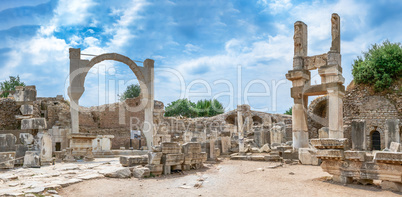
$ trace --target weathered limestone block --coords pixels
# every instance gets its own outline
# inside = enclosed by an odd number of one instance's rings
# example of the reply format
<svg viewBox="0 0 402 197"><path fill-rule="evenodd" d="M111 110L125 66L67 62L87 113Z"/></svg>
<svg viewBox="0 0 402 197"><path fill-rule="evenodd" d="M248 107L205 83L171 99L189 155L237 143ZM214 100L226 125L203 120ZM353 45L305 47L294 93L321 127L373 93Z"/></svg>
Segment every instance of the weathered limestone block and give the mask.
<svg viewBox="0 0 402 197"><path fill-rule="evenodd" d="M230 147L231 149L231 137L221 137L222 155L223 154L228 154L229 152Z"/></svg>
<svg viewBox="0 0 402 197"><path fill-rule="evenodd" d="M395 191L398 192L402 192L402 183L393 182L389 181L382 181L381 184L381 188L387 190Z"/></svg>
<svg viewBox="0 0 402 197"><path fill-rule="evenodd" d="M179 144L174 142L163 142L161 148L162 146L162 153L165 154L177 154L181 153L181 148Z"/></svg>
<svg viewBox="0 0 402 197"><path fill-rule="evenodd" d="M374 158L375 162L380 163L400 164L402 164L402 152L376 152Z"/></svg>
<svg viewBox="0 0 402 197"><path fill-rule="evenodd" d="M281 144L286 142L286 125L283 123L278 123L273 126L270 133L271 144Z"/></svg>
<svg viewBox="0 0 402 197"><path fill-rule="evenodd" d="M41 139L41 143L40 147L41 153L40 151L41 160L41 164L48 164L52 163L52 151L53 153L52 139L49 133L45 132L44 132Z"/></svg>
<svg viewBox="0 0 402 197"><path fill-rule="evenodd" d="M149 164L145 166L145 167L149 169L151 174L154 175L161 175L163 172L163 164Z"/></svg>
<svg viewBox="0 0 402 197"><path fill-rule="evenodd" d="M162 154L163 156L162 152L149 152L148 155L148 159L149 159L148 163L151 164L161 164Z"/></svg>
<svg viewBox="0 0 402 197"><path fill-rule="evenodd" d="M130 178L132 173L131 172L129 168L125 168L123 167L121 168L109 169L102 171L98 172L106 177L115 178Z"/></svg>
<svg viewBox="0 0 402 197"><path fill-rule="evenodd" d="M344 152L343 150L331 149L320 149L322 150L317 150L317 158L324 160L344 160Z"/></svg>
<svg viewBox="0 0 402 197"><path fill-rule="evenodd" d="M20 133L19 137L22 144L27 145L33 144L34 142L34 138L32 134L28 133Z"/></svg>
<svg viewBox="0 0 402 197"><path fill-rule="evenodd" d="M358 161L362 162L366 161L366 152L364 151L344 151L344 153L345 159L354 161Z"/></svg>
<svg viewBox="0 0 402 197"><path fill-rule="evenodd" d="M15 150L16 146L15 146L17 138L16 137L16 136L10 133L8 134L0 134L0 152L16 151Z"/></svg>
<svg viewBox="0 0 402 197"><path fill-rule="evenodd" d="M47 129L46 119L44 118L32 118L30 119L23 119L21 122L21 128L22 130L29 129Z"/></svg>
<svg viewBox="0 0 402 197"><path fill-rule="evenodd" d="M162 149L160 145L157 145L152 147L152 152L162 152Z"/></svg>
<svg viewBox="0 0 402 197"><path fill-rule="evenodd" d="M326 138L322 139L311 139L311 141L310 141L313 146L318 149L343 149L347 146L348 140L347 138L338 139L330 138Z"/></svg>
<svg viewBox="0 0 402 197"><path fill-rule="evenodd" d="M396 142L391 142L390 149L391 152L401 152L401 144Z"/></svg>
<svg viewBox="0 0 402 197"><path fill-rule="evenodd" d="M220 149L219 148L215 148L214 150L214 154L215 158L220 156Z"/></svg>
<svg viewBox="0 0 402 197"><path fill-rule="evenodd" d="M188 154L184 154L184 160L183 164L185 165L189 165L192 164L193 157L193 153L186 153Z"/></svg>
<svg viewBox="0 0 402 197"><path fill-rule="evenodd" d="M24 115L33 115L33 105L21 105L20 110L21 114Z"/></svg>
<svg viewBox="0 0 402 197"><path fill-rule="evenodd" d="M13 152L0 152L0 169L9 169L14 168L15 158L15 154L17 153Z"/></svg>
<svg viewBox="0 0 402 197"><path fill-rule="evenodd" d="M40 168L40 152L38 151L27 151L25 154L24 158L24 162L23 167L26 168Z"/></svg>
<svg viewBox="0 0 402 197"><path fill-rule="evenodd" d="M184 154L167 154L162 156L162 162L163 164L168 166L179 165L183 164L184 160Z"/></svg>
<svg viewBox="0 0 402 197"><path fill-rule="evenodd" d="M327 127L323 127L318 130L319 136L319 138L329 138L329 128Z"/></svg>
<svg viewBox="0 0 402 197"><path fill-rule="evenodd" d="M27 150L28 152L28 146L26 145L21 144L17 144L16 147L16 151L15 149L16 155L15 165L22 165L24 162L24 157Z"/></svg>
<svg viewBox="0 0 402 197"><path fill-rule="evenodd" d="M282 155L283 159L288 159L297 160L298 158L298 152L295 150L287 150L285 151L284 151Z"/></svg>
<svg viewBox="0 0 402 197"><path fill-rule="evenodd" d="M26 87L21 86L17 86L15 89L14 97L17 102L32 102L36 100L36 96L37 92L36 91L36 87L34 86L24 86Z"/></svg>
<svg viewBox="0 0 402 197"><path fill-rule="evenodd" d="M299 158L300 162L304 165L319 165L319 160L316 155L317 151L318 150L307 148L299 148L298 150Z"/></svg>
<svg viewBox="0 0 402 197"><path fill-rule="evenodd" d="M121 156L120 159L120 164L125 167L129 167L139 165L144 165L148 164L148 155L138 155L134 156Z"/></svg>
<svg viewBox="0 0 402 197"><path fill-rule="evenodd" d="M259 152L263 153L263 152L267 153L271 152L271 150L268 144L264 144L259 150Z"/></svg>
<svg viewBox="0 0 402 197"><path fill-rule="evenodd" d="M207 153L203 152L201 153L193 153L192 156L191 164L193 164L202 163L207 161Z"/></svg>
<svg viewBox="0 0 402 197"><path fill-rule="evenodd" d="M145 178L150 176L150 169L146 167L138 166L134 168L133 171L133 176L136 178Z"/></svg>
<svg viewBox="0 0 402 197"><path fill-rule="evenodd" d="M187 142L182 145L182 153L186 154L189 153L201 153L201 144L196 142Z"/></svg>

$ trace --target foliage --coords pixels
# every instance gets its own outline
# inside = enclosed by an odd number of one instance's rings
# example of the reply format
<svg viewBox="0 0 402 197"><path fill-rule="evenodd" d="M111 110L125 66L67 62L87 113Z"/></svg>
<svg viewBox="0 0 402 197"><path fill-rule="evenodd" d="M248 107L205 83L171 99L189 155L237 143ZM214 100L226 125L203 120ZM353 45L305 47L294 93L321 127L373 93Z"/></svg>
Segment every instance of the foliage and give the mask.
<svg viewBox="0 0 402 197"><path fill-rule="evenodd" d="M399 43L390 43L389 41L385 41L380 45L374 44L369 48L368 52L363 52L364 57L363 58L359 56L353 63L352 74L356 83L359 84L365 84L374 85L375 91L382 91L390 87L393 82L398 79L402 78L402 45Z"/></svg>
<svg viewBox="0 0 402 197"><path fill-rule="evenodd" d="M0 96L1 97L8 97L10 91L14 91L16 86L25 86L25 83L20 81L20 77L19 76L15 77L13 76L9 76L10 80L5 80L4 82L0 82L0 91L3 93Z"/></svg>
<svg viewBox="0 0 402 197"><path fill-rule="evenodd" d="M166 117L181 116L192 118L197 116L197 113L195 109L196 108L196 104L187 99L179 99L175 101L174 101L166 106L165 109L165 115Z"/></svg>
<svg viewBox="0 0 402 197"><path fill-rule="evenodd" d="M290 107L289 110L287 110L284 114L288 115L292 115L292 107Z"/></svg>
<svg viewBox="0 0 402 197"><path fill-rule="evenodd" d="M200 117L211 117L216 115L221 114L224 112L223 105L217 100L216 99L212 100L208 100L204 99L206 100L199 100L196 105L197 111L197 116Z"/></svg>
<svg viewBox="0 0 402 197"><path fill-rule="evenodd" d="M127 88L125 92L121 95L117 95L120 97L120 101L123 101L129 98L134 98L139 96L141 92L141 88L140 88L139 84L134 84L127 86Z"/></svg>
<svg viewBox="0 0 402 197"><path fill-rule="evenodd" d="M216 99L212 100L199 100L196 104L187 99L179 99L175 101L174 101L166 106L165 111L165 116L168 117L178 116L182 116L190 118L199 117L209 117L224 113L223 105L217 100Z"/></svg>

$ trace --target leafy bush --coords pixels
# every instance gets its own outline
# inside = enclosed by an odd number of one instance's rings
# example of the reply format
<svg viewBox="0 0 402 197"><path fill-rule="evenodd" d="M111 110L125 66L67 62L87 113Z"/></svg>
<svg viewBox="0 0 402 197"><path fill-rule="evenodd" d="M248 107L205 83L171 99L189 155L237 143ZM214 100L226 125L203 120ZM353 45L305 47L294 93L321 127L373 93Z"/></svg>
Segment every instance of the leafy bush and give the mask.
<svg viewBox="0 0 402 197"><path fill-rule="evenodd" d="M166 117L181 116L192 118L197 116L197 113L195 109L196 108L196 104L187 99L179 99L175 101L174 101L166 106L165 109L165 115Z"/></svg>
<svg viewBox="0 0 402 197"><path fill-rule="evenodd" d="M292 107L290 107L289 110L287 110L284 114L288 115L292 115Z"/></svg>
<svg viewBox="0 0 402 197"><path fill-rule="evenodd" d="M390 43L389 41L385 41L380 45L375 44L371 46L367 52L363 52L364 57L363 58L359 56L353 63L352 74L356 83L359 84L365 84L374 85L375 91L382 91L390 87L393 82L398 79L402 78L402 47L400 43Z"/></svg>
<svg viewBox="0 0 402 197"><path fill-rule="evenodd" d="M4 82L0 82L0 91L2 92L0 96L1 97L8 97L10 91L14 91L16 86L25 86L25 83L20 81L20 77L18 75L17 77L9 76L10 80L5 80Z"/></svg>
<svg viewBox="0 0 402 197"><path fill-rule="evenodd" d="M129 85L126 90L122 95L117 95L120 97L120 101L123 101L129 98L134 98L139 96L141 92L141 88L140 88L139 84L131 84L133 85Z"/></svg>
<svg viewBox="0 0 402 197"><path fill-rule="evenodd" d="M217 100L216 99L212 100L199 100L196 104L187 99L179 99L175 101L174 101L166 106L165 111L165 117L182 116L191 118L198 117L209 117L224 113L223 105Z"/></svg>

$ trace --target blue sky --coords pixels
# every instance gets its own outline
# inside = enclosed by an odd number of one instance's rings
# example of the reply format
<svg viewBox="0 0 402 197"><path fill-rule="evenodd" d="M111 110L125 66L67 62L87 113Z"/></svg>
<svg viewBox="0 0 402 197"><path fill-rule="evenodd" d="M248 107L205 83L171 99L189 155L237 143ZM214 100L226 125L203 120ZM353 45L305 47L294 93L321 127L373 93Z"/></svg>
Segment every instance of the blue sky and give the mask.
<svg viewBox="0 0 402 197"><path fill-rule="evenodd" d="M201 1L177 0L116 0L112 1L78 0L61 0L57 1L39 0L1 0L0 8L0 81L4 81L10 76L20 75L23 81L30 85L36 85L38 96L51 97L61 94L68 98L66 92L69 70L68 48L81 48L82 53L98 55L109 52L116 52L127 56L134 60L142 61L148 58L155 60L155 98L167 104L183 96L195 101L202 98L218 98L228 110L240 103L246 103L256 110L269 112L282 113L292 105L293 101L290 96L291 83L285 79L285 74L292 68L293 46L293 22L300 20L308 24L308 55L316 55L328 52L331 44L330 25L331 13L336 12L341 16L341 45L342 63L346 85L352 80L351 65L354 59L374 43L380 43L386 39L399 43L402 39L402 1L396 0L363 1L351 0L329 1L261 0L225 1L221 0ZM137 83L135 76L126 65L111 61L105 61L92 68L85 82L86 90L80 101L80 105L89 106L115 102L128 84ZM313 72L313 83L319 81L319 77ZM92 56L81 56L88 59Z"/></svg>

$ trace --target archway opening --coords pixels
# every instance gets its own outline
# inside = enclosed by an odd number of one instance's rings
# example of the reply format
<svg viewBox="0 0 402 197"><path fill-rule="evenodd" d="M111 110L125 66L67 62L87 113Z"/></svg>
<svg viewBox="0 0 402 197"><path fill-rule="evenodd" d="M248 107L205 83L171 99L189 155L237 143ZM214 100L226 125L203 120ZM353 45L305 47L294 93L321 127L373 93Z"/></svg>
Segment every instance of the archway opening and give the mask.
<svg viewBox="0 0 402 197"><path fill-rule="evenodd" d="M253 116L252 118L254 127L255 126L262 125L263 120L262 119L262 118L258 116Z"/></svg>
<svg viewBox="0 0 402 197"><path fill-rule="evenodd" d="M372 150L381 150L381 137L380 132L376 131L375 130L372 134L371 138L372 142Z"/></svg>

